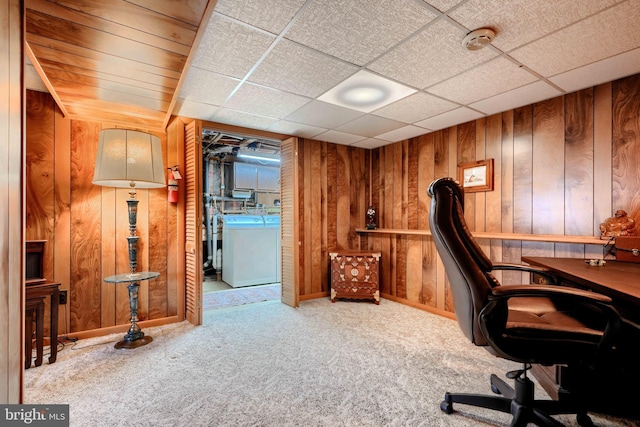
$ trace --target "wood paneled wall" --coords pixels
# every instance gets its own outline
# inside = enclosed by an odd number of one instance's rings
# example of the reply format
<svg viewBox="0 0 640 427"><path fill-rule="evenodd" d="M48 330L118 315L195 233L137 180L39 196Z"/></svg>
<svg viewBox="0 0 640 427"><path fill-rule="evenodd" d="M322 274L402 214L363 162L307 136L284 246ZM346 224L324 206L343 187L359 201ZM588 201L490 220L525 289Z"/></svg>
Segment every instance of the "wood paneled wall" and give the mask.
<svg viewBox="0 0 640 427"><path fill-rule="evenodd" d="M22 70L24 62L22 49L23 41L23 2L19 0L8 0L0 3L0 55L3 59L0 63L0 140L0 346L0 401L4 404L15 404L22 403L23 353L23 338L24 330L23 315L24 305L23 274L24 207L22 195L23 155L24 130L22 117L24 104Z"/></svg>
<svg viewBox="0 0 640 427"><path fill-rule="evenodd" d="M368 150L301 139L299 158L301 254L301 300L325 295L328 290L328 252L339 249L368 249L382 252L380 289L384 296L407 304L449 313L453 311L445 272L429 236L363 234L360 238L354 229L364 228L366 208L370 202L377 209L379 228L428 230L429 198L425 190L433 179L446 176L457 177L457 165L463 162L494 158L494 191L469 193L465 197L465 216L472 231L490 232L598 236L600 223L618 209L623 209L640 222L640 74L620 80L512 110L372 150ZM602 257L602 246L593 245L481 239L480 244L494 261L519 262L522 256ZM504 272L499 277L506 282L526 280L520 273Z"/></svg>
<svg viewBox="0 0 640 427"><path fill-rule="evenodd" d="M105 277L129 271L127 237L129 233L127 207L128 189L117 189L92 185L99 131L103 128L100 123L74 121L64 118L49 94L27 91L26 184L26 240L41 239L47 240L45 248L45 278L61 283L61 289L69 290L68 305L61 306L59 334L80 332L129 324L130 317L128 292L125 284L116 285L104 282ZM140 283L138 315L141 321L171 317L178 313L177 294L182 287L177 286L176 274L184 268L176 265L182 258L176 256L178 227L183 225L177 221L177 206L167 202L167 190L137 190L138 201L137 233L140 237L138 247L138 271L160 271L160 278ZM179 165L175 138L167 143L167 135L158 135L162 139L164 160Z"/></svg>

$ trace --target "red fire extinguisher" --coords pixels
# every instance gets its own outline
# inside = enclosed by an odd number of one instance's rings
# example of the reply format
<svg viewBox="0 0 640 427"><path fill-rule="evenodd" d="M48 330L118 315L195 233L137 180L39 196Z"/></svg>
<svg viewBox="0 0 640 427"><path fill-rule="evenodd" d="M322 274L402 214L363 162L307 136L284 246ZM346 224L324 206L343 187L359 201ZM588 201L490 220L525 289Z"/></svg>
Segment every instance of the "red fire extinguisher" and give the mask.
<svg viewBox="0 0 640 427"><path fill-rule="evenodd" d="M182 178L178 170L178 165L169 168L168 185L168 201L171 203L177 203L179 199L178 186L178 180Z"/></svg>

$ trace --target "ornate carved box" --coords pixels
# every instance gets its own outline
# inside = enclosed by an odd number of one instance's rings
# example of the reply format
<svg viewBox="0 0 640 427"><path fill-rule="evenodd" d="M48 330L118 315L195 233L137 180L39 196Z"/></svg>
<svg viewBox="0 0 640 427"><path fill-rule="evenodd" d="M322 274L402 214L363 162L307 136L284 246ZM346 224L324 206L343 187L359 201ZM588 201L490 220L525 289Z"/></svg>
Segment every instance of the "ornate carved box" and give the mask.
<svg viewBox="0 0 640 427"><path fill-rule="evenodd" d="M331 267L331 301L335 302L335 298L365 299L371 299L378 305L380 300L379 287L379 265L380 253L370 252L330 252Z"/></svg>

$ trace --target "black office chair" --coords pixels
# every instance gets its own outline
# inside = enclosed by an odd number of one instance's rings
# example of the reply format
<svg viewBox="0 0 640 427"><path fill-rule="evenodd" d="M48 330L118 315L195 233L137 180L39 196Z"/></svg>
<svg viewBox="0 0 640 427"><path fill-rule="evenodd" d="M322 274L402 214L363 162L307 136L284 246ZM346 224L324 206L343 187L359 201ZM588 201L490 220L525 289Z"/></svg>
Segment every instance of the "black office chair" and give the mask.
<svg viewBox="0 0 640 427"><path fill-rule="evenodd" d="M440 178L431 183L428 193L431 198L430 229L438 252L444 264L451 288L456 317L462 332L473 344L484 347L496 356L522 363L524 368L507 373L507 377L514 380L514 388L493 374L490 378L491 389L497 396L446 392L440 408L446 413L453 413L453 402L501 411L513 415L511 426L526 426L528 422L543 426L563 426L550 415L563 414L577 414L577 422L582 426L593 426L578 390L566 400L534 400L534 382L526 376L531 364L575 366L578 372L593 372L606 358L614 345L614 340L620 326L620 318L609 297L595 293L553 284L536 284L500 285L491 272L500 269L533 272L546 276L549 283L556 283L547 271L530 266L514 264L495 264L486 256L469 231L464 218L464 193L462 187L451 178Z"/></svg>

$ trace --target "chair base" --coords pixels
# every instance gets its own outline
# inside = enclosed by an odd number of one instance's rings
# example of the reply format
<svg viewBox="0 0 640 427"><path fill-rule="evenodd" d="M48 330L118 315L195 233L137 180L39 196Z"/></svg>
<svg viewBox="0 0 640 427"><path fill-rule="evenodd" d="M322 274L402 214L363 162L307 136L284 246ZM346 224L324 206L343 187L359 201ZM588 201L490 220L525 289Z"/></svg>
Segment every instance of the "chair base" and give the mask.
<svg viewBox="0 0 640 427"><path fill-rule="evenodd" d="M548 400L534 400L534 383L525 375L519 375L514 379L515 389L492 373L490 378L491 388L493 392L502 396L496 396L446 392L440 407L442 411L448 414L453 412L452 403L458 403L495 410L513 415L511 427L527 426L528 423L533 423L539 426L560 427L565 425L551 417L551 415L575 413L578 424L583 427L594 427L593 422L584 409L573 403Z"/></svg>

